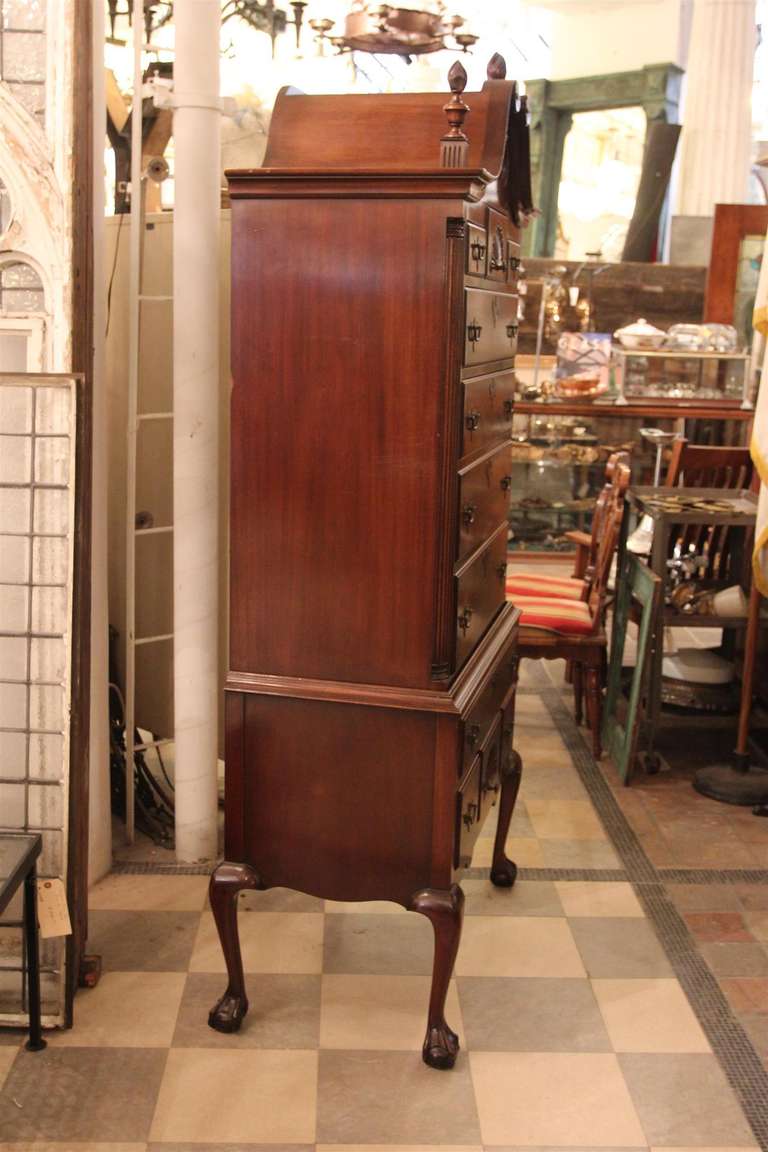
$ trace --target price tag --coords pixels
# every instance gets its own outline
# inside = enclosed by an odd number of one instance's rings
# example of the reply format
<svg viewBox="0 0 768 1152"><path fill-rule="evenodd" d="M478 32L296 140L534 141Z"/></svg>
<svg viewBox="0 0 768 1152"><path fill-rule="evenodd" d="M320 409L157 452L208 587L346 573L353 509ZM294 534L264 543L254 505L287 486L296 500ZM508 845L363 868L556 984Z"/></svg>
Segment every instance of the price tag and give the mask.
<svg viewBox="0 0 768 1152"><path fill-rule="evenodd" d="M69 935L72 931L64 886L60 879L47 879L37 881L37 906L40 934L42 938L56 937Z"/></svg>

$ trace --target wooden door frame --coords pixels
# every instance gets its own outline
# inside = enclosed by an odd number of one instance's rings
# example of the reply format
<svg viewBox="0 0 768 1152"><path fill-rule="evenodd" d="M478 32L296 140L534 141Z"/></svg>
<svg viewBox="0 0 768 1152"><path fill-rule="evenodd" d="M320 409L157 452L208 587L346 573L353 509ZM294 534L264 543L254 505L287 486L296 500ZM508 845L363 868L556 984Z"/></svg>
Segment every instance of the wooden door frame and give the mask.
<svg viewBox="0 0 768 1152"><path fill-rule="evenodd" d="M734 321L734 310L740 242L747 235L765 235L768 230L768 205L716 204L715 209L711 254L705 290L703 319L707 321L731 325Z"/></svg>
<svg viewBox="0 0 768 1152"><path fill-rule="evenodd" d="M74 997L87 938L89 811L90 679L91 619L91 543L92 439L91 402L93 382L93 289L93 16L91 3L72 3L73 36L72 143L72 262L71 327L72 371L83 376L78 391L76 478L76 523L82 527L75 551L73 594L74 598L70 736L69 822L67 884L73 931L67 942L67 966L65 986L65 1025L72 1025Z"/></svg>

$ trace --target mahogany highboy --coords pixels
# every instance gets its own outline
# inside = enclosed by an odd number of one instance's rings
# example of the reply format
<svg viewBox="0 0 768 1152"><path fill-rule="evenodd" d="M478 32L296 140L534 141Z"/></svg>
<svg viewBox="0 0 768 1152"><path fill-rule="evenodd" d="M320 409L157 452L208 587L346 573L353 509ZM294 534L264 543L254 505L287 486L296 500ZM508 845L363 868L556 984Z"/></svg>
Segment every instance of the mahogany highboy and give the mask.
<svg viewBox="0 0 768 1152"><path fill-rule="evenodd" d="M521 113L512 83L493 78L468 97L467 143L458 138L461 167L440 166L444 94L311 97L284 90L275 106L264 169L229 173L232 218L231 588L230 668L226 685L226 860L211 877L211 901L227 962L229 984L208 1021L221 1032L237 1030L248 1007L237 935L237 891L283 886L337 901L390 900L428 916L435 929L435 960L424 1059L434 1067L452 1067L459 1043L444 1019L444 1002L461 932L463 894L454 875L466 863L489 806L502 794L491 879L501 887L513 884L516 871L503 849L521 772L513 746L517 611L504 601L519 237L496 189L513 187Z"/></svg>

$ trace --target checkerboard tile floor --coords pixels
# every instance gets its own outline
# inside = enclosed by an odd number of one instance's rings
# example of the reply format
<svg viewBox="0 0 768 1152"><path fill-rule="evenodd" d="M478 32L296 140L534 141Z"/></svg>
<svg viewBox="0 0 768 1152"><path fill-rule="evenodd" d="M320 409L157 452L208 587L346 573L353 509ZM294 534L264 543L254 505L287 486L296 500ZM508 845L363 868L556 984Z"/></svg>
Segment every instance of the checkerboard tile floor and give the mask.
<svg viewBox="0 0 768 1152"><path fill-rule="evenodd" d="M104 972L98 987L77 994L75 1030L50 1036L46 1052L27 1054L20 1035L0 1034L0 1152L190 1152L194 1149L345 1152L415 1152L447 1145L455 1152L483 1149L753 1149L756 1140L630 884L598 876L620 865L559 735L536 695L521 696L516 743L524 758L524 784L510 833L509 852L524 867L597 869L590 880L520 880L512 891L497 890L475 874L464 880L467 916L446 1015L463 1042L455 1070L444 1074L424 1067L421 1057L433 939L426 919L389 904L337 904L282 890L242 894L239 919L251 1009L239 1034L226 1037L207 1028L207 1011L225 986L224 965L206 896L205 876L112 874L92 891L89 950L103 955ZM495 821L493 813L477 846L473 866L488 866Z"/></svg>

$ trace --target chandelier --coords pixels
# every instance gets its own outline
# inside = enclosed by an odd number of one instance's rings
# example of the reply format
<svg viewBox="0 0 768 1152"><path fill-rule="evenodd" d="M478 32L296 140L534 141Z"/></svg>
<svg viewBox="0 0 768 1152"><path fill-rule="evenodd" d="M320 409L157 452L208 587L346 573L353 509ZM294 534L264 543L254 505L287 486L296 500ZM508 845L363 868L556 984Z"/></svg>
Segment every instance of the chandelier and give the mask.
<svg viewBox="0 0 768 1152"><path fill-rule="evenodd" d="M286 11L275 6L275 0L223 0L221 18L223 23L236 18L240 19L258 31L265 32L271 38L273 53L277 37L287 30L288 24L295 27L296 43L298 48L303 20L303 16L308 0L289 0L294 19L289 19ZM153 31L169 22L173 15L173 0L145 0L144 7L145 40L150 44ZM127 16L129 24L133 22L134 0L125 0L125 8L119 7L119 0L106 0L112 42L116 42L115 33L116 20L120 16Z"/></svg>
<svg viewBox="0 0 768 1152"><path fill-rule="evenodd" d="M344 35L330 35L335 23L327 19L312 19L309 23L321 45L328 40L339 52L356 51L378 54L396 54L408 58L447 49L467 51L477 42L477 36L461 30L465 23L464 17L456 15L448 15L444 4L438 1L419 9L355 0L351 10L344 20Z"/></svg>
<svg viewBox="0 0 768 1152"><path fill-rule="evenodd" d="M460 15L449 15L442 0L437 0L418 8L369 3L365 0L355 0L344 20L344 35L331 35L335 22L329 19L312 19L309 23L321 48L327 41L341 53L355 51L379 54L396 54L407 58L447 49L468 52L479 37L463 30L466 21ZM298 49L307 0L288 0L294 18L290 20L287 11L276 6L275 0L222 0L222 24L232 19L239 19L271 38L273 54L277 37L286 32L289 25L295 28L296 45ZM154 31L168 23L173 18L173 0L144 0L145 39L150 43ZM117 17L127 17L129 25L133 22L134 0L106 0L111 42L118 43L115 33Z"/></svg>

